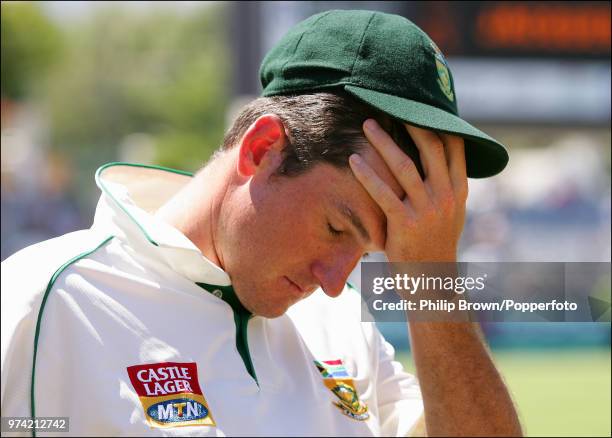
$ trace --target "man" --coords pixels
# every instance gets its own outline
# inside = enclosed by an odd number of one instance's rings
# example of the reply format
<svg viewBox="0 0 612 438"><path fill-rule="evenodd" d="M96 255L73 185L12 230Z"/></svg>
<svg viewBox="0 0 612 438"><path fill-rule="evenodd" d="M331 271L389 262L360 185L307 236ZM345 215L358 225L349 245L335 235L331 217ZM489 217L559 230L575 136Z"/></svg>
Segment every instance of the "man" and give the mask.
<svg viewBox="0 0 612 438"><path fill-rule="evenodd" d="M102 167L95 176L102 193L92 228L35 245L11 257L2 265L2 416L68 417L72 435L403 435L424 433L424 421L428 435L519 435L521 431L512 402L474 327L466 323L411 323L411 341L420 385L393 360L393 350L372 324L360 322L360 297L345 284L349 274L366 251L384 251L391 261L455 261L467 194L467 176L485 177L503 170L508 156L501 145L458 118L451 75L439 50L420 29L401 17L366 11L327 11L295 26L264 59L261 71L264 96L247 105L228 132L222 148L196 176L166 169L116 163Z"/></svg>

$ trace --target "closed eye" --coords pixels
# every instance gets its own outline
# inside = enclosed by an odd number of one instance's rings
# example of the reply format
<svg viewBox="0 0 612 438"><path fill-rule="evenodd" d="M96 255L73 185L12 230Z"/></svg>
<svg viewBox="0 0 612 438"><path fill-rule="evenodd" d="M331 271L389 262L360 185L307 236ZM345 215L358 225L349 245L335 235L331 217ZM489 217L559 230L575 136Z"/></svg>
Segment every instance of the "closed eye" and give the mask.
<svg viewBox="0 0 612 438"><path fill-rule="evenodd" d="M330 222L327 223L329 232L334 236L338 236L343 234L345 232L344 231L336 229L332 226ZM366 259L370 257L370 254L367 252L363 254L363 259Z"/></svg>
<svg viewBox="0 0 612 438"><path fill-rule="evenodd" d="M331 235L338 236L342 234L343 232L343 231L336 229L328 222L328 229Z"/></svg>

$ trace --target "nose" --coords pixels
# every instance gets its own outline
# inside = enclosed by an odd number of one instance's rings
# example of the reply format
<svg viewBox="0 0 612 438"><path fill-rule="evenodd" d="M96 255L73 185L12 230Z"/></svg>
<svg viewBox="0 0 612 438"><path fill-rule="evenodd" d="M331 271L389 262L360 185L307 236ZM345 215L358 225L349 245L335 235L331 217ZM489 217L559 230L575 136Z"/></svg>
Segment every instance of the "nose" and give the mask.
<svg viewBox="0 0 612 438"><path fill-rule="evenodd" d="M314 276L325 293L329 296L334 298L340 295L343 290L349 275L356 265L360 258L360 254L346 254L341 256L337 255L331 258L327 262L320 260L315 261L311 267L311 271Z"/></svg>

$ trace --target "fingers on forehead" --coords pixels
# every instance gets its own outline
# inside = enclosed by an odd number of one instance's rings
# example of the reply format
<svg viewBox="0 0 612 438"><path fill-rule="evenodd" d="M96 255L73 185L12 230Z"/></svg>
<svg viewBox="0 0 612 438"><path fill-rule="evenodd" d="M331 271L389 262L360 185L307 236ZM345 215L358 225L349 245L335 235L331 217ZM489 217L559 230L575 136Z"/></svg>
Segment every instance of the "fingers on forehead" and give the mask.
<svg viewBox="0 0 612 438"><path fill-rule="evenodd" d="M378 150L369 144L367 151L361 153L362 156L376 172L390 187L397 196L401 199L405 196L405 192L393 174L391 169Z"/></svg>

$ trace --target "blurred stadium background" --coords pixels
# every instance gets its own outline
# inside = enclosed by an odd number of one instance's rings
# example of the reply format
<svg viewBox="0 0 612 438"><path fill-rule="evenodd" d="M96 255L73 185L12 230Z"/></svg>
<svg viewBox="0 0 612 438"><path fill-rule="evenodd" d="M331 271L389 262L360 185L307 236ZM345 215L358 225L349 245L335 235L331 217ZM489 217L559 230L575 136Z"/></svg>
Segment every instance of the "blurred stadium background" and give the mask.
<svg viewBox="0 0 612 438"><path fill-rule="evenodd" d="M263 55L291 25L314 13L335 8L370 9L402 14L429 33L446 55L453 72L461 115L509 146L511 159L508 168L498 177L485 181L471 180L468 218L461 246L461 261L610 261L610 2L374 2L1 2L1 259L30 244L89 226L99 194L92 176L99 166L112 160L157 164L193 171L200 167L221 142L224 131L239 107L259 94L258 68ZM514 396L528 436L610 436L610 323L565 323L519 324L505 323L483 327L498 365ZM405 325L384 323L380 326L408 368L412 370Z"/></svg>

